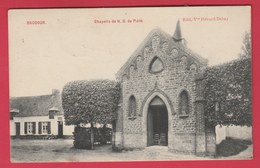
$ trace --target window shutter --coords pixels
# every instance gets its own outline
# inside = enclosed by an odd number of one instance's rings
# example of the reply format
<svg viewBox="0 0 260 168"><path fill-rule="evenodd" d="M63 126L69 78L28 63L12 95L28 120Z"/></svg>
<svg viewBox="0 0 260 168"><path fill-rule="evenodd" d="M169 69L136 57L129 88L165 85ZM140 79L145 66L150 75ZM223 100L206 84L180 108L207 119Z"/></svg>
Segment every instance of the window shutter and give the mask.
<svg viewBox="0 0 260 168"><path fill-rule="evenodd" d="M36 134L36 122L34 122L32 123L33 127L32 133L35 134Z"/></svg>
<svg viewBox="0 0 260 168"><path fill-rule="evenodd" d="M27 134L27 122L25 122L24 125L24 134Z"/></svg>
<svg viewBox="0 0 260 168"><path fill-rule="evenodd" d="M38 133L41 134L42 134L42 122L39 122L38 125Z"/></svg>
<svg viewBox="0 0 260 168"><path fill-rule="evenodd" d="M48 122L48 134L51 134L51 122Z"/></svg>

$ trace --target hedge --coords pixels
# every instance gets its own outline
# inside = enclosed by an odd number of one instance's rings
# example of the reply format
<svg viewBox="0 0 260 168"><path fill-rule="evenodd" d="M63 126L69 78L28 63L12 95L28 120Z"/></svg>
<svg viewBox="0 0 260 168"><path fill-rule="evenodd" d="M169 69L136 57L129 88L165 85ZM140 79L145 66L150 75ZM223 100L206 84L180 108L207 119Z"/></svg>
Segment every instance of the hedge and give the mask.
<svg viewBox="0 0 260 168"><path fill-rule="evenodd" d="M63 89L62 94L62 104L64 111L65 123L68 125L77 125L81 123L97 123L104 124L111 123L117 117L117 113L118 103L120 95L120 84L114 81L106 80L92 80L90 81L73 81L66 84Z"/></svg>

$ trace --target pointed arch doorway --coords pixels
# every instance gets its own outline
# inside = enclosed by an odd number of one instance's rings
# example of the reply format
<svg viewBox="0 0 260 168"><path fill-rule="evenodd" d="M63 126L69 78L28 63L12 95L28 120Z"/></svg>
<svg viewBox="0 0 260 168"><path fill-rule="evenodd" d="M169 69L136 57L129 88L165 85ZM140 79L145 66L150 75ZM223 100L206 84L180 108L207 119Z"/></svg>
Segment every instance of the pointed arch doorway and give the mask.
<svg viewBox="0 0 260 168"><path fill-rule="evenodd" d="M147 119L147 146L158 145L163 146L167 146L168 144L168 113L166 105L160 97L156 96L157 97L154 97L150 103L148 108Z"/></svg>

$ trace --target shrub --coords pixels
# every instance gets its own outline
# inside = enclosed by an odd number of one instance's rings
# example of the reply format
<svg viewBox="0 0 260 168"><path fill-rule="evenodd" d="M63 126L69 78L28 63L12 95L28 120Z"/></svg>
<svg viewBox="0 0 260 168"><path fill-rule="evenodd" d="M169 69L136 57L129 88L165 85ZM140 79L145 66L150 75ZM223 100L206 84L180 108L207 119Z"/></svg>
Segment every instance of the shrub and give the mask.
<svg viewBox="0 0 260 168"><path fill-rule="evenodd" d="M226 138L226 139L221 142L221 143L217 145L217 155L220 156L225 156L225 157L239 154L242 150L243 151L248 148L248 145L252 144L252 142L247 140L234 139L230 138Z"/></svg>
<svg viewBox="0 0 260 168"><path fill-rule="evenodd" d="M74 134L74 147L77 149L91 149L91 128L77 127L76 128ZM105 144L109 141L111 140L112 134L112 130L113 129L104 127L100 128L95 128L95 127L93 128L94 134L94 143L101 144Z"/></svg>

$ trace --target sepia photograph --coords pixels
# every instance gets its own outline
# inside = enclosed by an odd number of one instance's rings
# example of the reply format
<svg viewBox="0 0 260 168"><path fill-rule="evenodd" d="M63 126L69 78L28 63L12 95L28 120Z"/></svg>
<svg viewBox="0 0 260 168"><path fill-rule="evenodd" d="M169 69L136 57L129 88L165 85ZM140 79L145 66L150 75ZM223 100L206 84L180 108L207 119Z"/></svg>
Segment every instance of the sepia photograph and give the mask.
<svg viewBox="0 0 260 168"><path fill-rule="evenodd" d="M252 117L252 55L251 32L251 6L197 6L195 7L136 7L102 8L13 9L8 11L9 78L10 106L10 161L14 163L35 162L97 162L207 160L253 160Z"/></svg>

